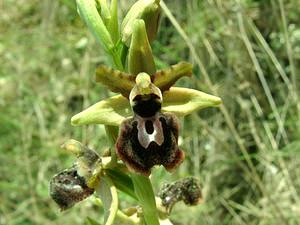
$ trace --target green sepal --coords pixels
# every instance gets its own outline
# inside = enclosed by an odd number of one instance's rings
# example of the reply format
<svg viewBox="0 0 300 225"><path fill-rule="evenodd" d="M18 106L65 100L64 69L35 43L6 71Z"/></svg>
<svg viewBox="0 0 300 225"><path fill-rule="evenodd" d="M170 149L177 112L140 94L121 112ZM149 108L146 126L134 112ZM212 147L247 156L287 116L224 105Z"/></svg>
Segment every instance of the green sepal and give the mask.
<svg viewBox="0 0 300 225"><path fill-rule="evenodd" d="M135 83L135 77L131 75L121 71L112 69L112 68L102 65L97 68L96 73L96 82L98 82L108 87L111 91L119 93L121 93L123 96L128 97L131 90L134 87Z"/></svg>
<svg viewBox="0 0 300 225"><path fill-rule="evenodd" d="M171 66L170 68L162 70L156 72L154 76L151 77L152 81L162 92L169 89L170 87L174 85L177 80L184 76L191 76L192 74L192 68L193 68L192 64L191 64L187 62L178 62L180 63Z"/></svg>
<svg viewBox="0 0 300 225"><path fill-rule="evenodd" d="M101 124L115 126L119 126L124 119L132 114L128 99L127 99L121 95L117 95L101 101L95 104L71 118L71 124L75 126L91 124Z"/></svg>
<svg viewBox="0 0 300 225"><path fill-rule="evenodd" d="M192 89L175 87L171 87L169 91L165 91L163 95L163 100L162 111L165 112L171 112L177 115L178 116L184 116L190 114L195 111L205 108L210 107L215 107L221 104L222 102L221 98L211 95L207 94L203 92Z"/></svg>
<svg viewBox="0 0 300 225"><path fill-rule="evenodd" d="M132 6L126 15L121 25L122 40L128 47L130 43L130 39L133 32L134 21L137 19L141 19L144 20L146 28L148 39L150 43L154 40L158 30L160 14L160 1L158 0L139 0Z"/></svg>
<svg viewBox="0 0 300 225"><path fill-rule="evenodd" d="M133 32L130 46L128 56L128 69L130 74L135 75L140 74L138 73L144 72L150 75L153 75L156 71L156 69L153 56L152 54L152 50L148 40L144 21L140 19L134 21L133 26Z"/></svg>
<svg viewBox="0 0 300 225"><path fill-rule="evenodd" d="M91 124L101 124L113 126L119 126L124 119L132 115L132 111L128 99L120 95L118 95L113 97L103 100L93 105L87 109L76 115L71 118L71 124L75 126ZM211 95L207 94L203 92L192 89L175 87L171 87L169 91L165 91L163 94L163 99L162 112L171 112L179 116L184 116L190 114L195 111L205 108L210 107L215 107L221 104L222 100L218 97Z"/></svg>

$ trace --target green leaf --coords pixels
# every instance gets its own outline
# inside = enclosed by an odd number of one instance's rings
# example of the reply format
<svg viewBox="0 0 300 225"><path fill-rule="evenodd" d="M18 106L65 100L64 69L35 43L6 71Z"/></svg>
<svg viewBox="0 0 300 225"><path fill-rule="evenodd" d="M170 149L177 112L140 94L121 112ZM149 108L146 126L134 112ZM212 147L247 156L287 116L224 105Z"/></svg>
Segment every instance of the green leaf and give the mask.
<svg viewBox="0 0 300 225"><path fill-rule="evenodd" d="M97 194L99 194L101 200L103 204L105 214L104 217L104 224L107 225L113 225L114 223L115 218L117 214L118 208L118 201L117 190L110 179L111 178L105 177L101 177L101 179L99 183L99 185L96 190Z"/></svg>
<svg viewBox="0 0 300 225"><path fill-rule="evenodd" d="M131 179L131 177L117 169L107 169L106 171L105 169L107 176L109 176L117 188L117 189L125 193L133 198L137 200L137 197L134 191L134 188L133 183Z"/></svg>
<svg viewBox="0 0 300 225"><path fill-rule="evenodd" d="M131 42L128 55L128 65L129 73L133 75L136 75L142 72L144 72L150 75L153 75L156 71L156 69L153 56L151 47L149 43L146 31L145 23L142 19L138 19L134 21L133 26L133 30Z"/></svg>
<svg viewBox="0 0 300 225"><path fill-rule="evenodd" d="M128 97L131 90L134 87L135 83L135 77L130 75L130 74L125 73L118 70L115 70L109 67L102 65L97 68L96 73L96 82L98 82L108 87L111 91L119 93L121 93L123 96Z"/></svg>
<svg viewBox="0 0 300 225"><path fill-rule="evenodd" d="M78 11L81 17L94 35L100 44L104 47L106 51L110 51L114 46L113 42L109 33L103 21L98 13L96 6L96 4L94 0L76 0Z"/></svg>
<svg viewBox="0 0 300 225"><path fill-rule="evenodd" d="M143 214L145 221L147 225L159 225L158 214L156 206L155 198L152 187L151 183L148 177L136 174L131 174L131 177L133 182L136 195L138 198L139 202L141 205L143 210Z"/></svg>
<svg viewBox="0 0 300 225"><path fill-rule="evenodd" d="M192 74L192 64L185 62L181 62L175 65L174 65L167 69L161 70L155 73L155 75L151 77L152 81L162 92L169 89L170 87L174 85L177 80L184 76L191 76Z"/></svg>
<svg viewBox="0 0 300 225"><path fill-rule="evenodd" d="M103 21L106 26L106 28L111 18L110 10L109 9L107 2L107 0L97 0L100 5L100 14Z"/></svg>
<svg viewBox="0 0 300 225"><path fill-rule="evenodd" d="M177 115L178 116L184 116L190 114L195 111L205 108L210 107L214 107L220 105L223 101L218 97L211 95L207 94L203 92L192 89L175 87L171 87L169 91L165 91L163 95L163 100L162 111L165 112L171 112Z"/></svg>
<svg viewBox="0 0 300 225"><path fill-rule="evenodd" d="M111 0L110 11L111 18L108 25L108 30L109 30L114 43L116 44L117 42L120 38L119 28L118 17L118 0Z"/></svg>
<svg viewBox="0 0 300 225"><path fill-rule="evenodd" d="M114 34L115 31L112 32L112 30L108 30L105 23L102 19L98 12L97 7L95 0L76 0L78 11L81 17L85 22L89 29L94 35L95 36L97 41L103 46L105 50L108 54L110 58L113 62L115 67L121 70L125 69L124 68L123 63L122 65L121 59L115 45L115 38L119 39L119 37L112 37L110 33ZM107 10L106 8L105 13L108 14L110 13L108 9ZM103 2L106 4L106 2L101 0ZM104 13L103 10L102 9L102 14ZM105 15L106 18L109 15ZM110 23L109 26L107 27L110 27Z"/></svg>
<svg viewBox="0 0 300 225"><path fill-rule="evenodd" d="M118 95L101 101L93 105L87 109L76 115L71 118L71 124L75 126L91 124L101 124L115 126L119 126L124 119L132 114L128 99L127 99L121 95Z"/></svg>

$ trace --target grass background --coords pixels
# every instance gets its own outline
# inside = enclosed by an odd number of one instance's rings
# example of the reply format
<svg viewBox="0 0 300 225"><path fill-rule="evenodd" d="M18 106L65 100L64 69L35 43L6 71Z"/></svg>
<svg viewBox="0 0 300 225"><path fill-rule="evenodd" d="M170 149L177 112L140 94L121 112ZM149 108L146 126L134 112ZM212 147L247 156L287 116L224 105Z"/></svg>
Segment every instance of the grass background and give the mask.
<svg viewBox="0 0 300 225"><path fill-rule="evenodd" d="M180 203L175 207L171 217L175 224L195 225L244 224L300 224L300 98L299 94L300 48L300 4L298 0L186 0L165 0L180 26L177 30L167 17L163 15L157 41L152 44L158 67L162 68L186 59L194 64L194 76L192 80L184 79L176 84L180 86L195 88L222 97L224 104L220 109L207 109L185 118L182 122L180 143L186 154L186 160L174 174L168 174L160 169L155 169L153 179L156 190L165 181L193 175L200 179L205 199L205 204L189 208ZM90 105L111 94L92 80L96 65L108 62L104 53L78 16L74 2L70 0L26 0L1 0L0 5L0 201L0 224L67 224L84 224L88 216L100 221L102 211L90 200L84 201L68 211L61 213L49 197L48 184L51 177L59 171L71 165L73 158L61 151L59 146L70 138L76 139L100 151L108 147L103 126L70 127L70 117ZM121 12L125 12L133 1L121 1Z"/></svg>

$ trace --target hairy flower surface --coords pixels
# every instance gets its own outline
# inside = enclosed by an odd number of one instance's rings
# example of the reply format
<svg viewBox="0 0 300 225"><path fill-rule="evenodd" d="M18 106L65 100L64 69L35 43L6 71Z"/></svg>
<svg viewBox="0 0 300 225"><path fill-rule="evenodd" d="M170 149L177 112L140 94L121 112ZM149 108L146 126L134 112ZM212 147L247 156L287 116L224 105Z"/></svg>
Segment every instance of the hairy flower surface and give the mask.
<svg viewBox="0 0 300 225"><path fill-rule="evenodd" d="M115 96L99 102L82 112L72 118L72 125L95 124L99 124L119 126L120 130L116 145L116 151L118 155L131 171L139 173L147 176L151 173L151 168L155 165L162 165L170 172L179 165L184 158L184 153L178 147L179 123L176 115L180 116L184 116L191 113L195 110L211 106L215 106L221 103L220 98L191 89L183 88L170 88L180 77L185 76L191 73L191 68L190 64L182 62L168 69L158 72L151 76L145 73L140 73L136 76L131 75L105 67L100 67L97 71L97 80L105 85L113 91L119 91L124 96Z"/></svg>
<svg viewBox="0 0 300 225"><path fill-rule="evenodd" d="M118 139L116 145L117 154L127 166L131 170L147 176L150 175L151 169L154 165L163 165L166 169L170 171L177 167L182 161L184 157L184 153L178 148L178 142L179 124L175 115L171 113L161 113L162 97L161 91L151 81L150 76L145 73L140 73L136 78L136 83L129 96L130 104L134 113L133 117L123 121L121 125Z"/></svg>

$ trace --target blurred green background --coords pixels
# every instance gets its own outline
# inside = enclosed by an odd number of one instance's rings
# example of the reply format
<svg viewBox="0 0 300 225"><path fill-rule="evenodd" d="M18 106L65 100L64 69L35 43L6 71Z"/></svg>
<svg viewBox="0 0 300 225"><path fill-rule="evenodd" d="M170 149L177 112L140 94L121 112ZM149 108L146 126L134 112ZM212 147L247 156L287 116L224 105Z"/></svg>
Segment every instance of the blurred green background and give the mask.
<svg viewBox="0 0 300 225"><path fill-rule="evenodd" d="M165 0L167 5L189 38L184 40L167 17L163 14L157 41L152 44L158 67L163 68L182 60L194 63L194 75L192 80L183 79L176 85L194 88L222 97L224 104L220 109L208 109L192 115L182 120L180 144L186 153L186 160L174 174L168 174L157 168L152 176L156 191L162 183L191 175L198 177L201 182L205 202L201 205L189 208L182 204L175 205L171 218L175 225L264 224L300 224L300 75L300 0ZM72 164L73 158L62 151L59 146L70 138L76 139L99 151L108 147L103 126L70 127L70 117L81 110L111 94L102 86L92 81L96 66L107 62L105 54L78 16L74 0L0 0L0 225L55 224L84 224L88 216L99 221L103 213L91 200L87 200L62 213L49 197L48 182L53 175ZM123 15L134 1L120 1ZM126 206L126 198L122 196L121 207Z"/></svg>

